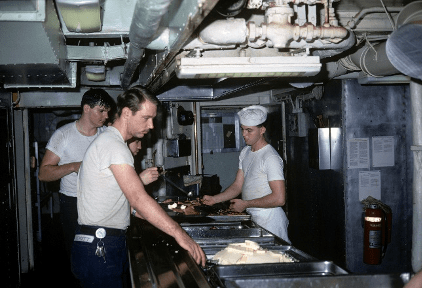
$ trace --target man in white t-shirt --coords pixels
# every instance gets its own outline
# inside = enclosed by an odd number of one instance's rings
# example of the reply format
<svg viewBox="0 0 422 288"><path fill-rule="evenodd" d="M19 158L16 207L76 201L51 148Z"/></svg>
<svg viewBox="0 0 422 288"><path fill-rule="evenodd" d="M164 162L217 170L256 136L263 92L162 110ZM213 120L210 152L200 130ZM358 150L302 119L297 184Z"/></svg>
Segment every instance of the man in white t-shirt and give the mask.
<svg viewBox="0 0 422 288"><path fill-rule="evenodd" d="M266 129L265 124L267 117L267 110L264 106L254 105L243 109L238 113L240 121L243 136L247 145L241 152L239 158L239 168L234 183L221 193L213 196L205 195L203 198L205 205L213 205L220 202L231 200L230 208L234 211L241 212L245 210L251 215L251 219L256 223L282 239L288 243L290 243L287 232L288 220L282 207L285 203L285 185L283 169L283 161L275 149L266 142L264 135ZM234 199L241 194L243 199Z"/></svg>
<svg viewBox="0 0 422 288"><path fill-rule="evenodd" d="M74 237L77 224L76 187L78 171L85 152L92 141L104 130L103 126L108 117L108 113L113 104L113 100L105 90L101 89L91 89L84 93L81 103L82 113L79 119L63 126L56 130L47 144L45 154L40 165L40 169L38 177L40 181L48 182L55 181L60 179L60 188L59 192L60 200L60 215L65 243L65 247L69 257Z"/></svg>
<svg viewBox="0 0 422 288"><path fill-rule="evenodd" d="M126 142L133 138L141 138L153 128L153 120L156 116L158 101L156 97L143 88L136 86L124 92L117 100L117 120L96 138L86 152L78 176L78 225L72 249L72 271L81 282L83 287L122 287L122 276L125 272L125 265L127 258L125 232L130 222L130 214L144 219L174 238L180 246L188 251L198 264L205 265L206 256L200 247L161 207L145 190L141 180L134 168L134 161L133 156Z"/></svg>

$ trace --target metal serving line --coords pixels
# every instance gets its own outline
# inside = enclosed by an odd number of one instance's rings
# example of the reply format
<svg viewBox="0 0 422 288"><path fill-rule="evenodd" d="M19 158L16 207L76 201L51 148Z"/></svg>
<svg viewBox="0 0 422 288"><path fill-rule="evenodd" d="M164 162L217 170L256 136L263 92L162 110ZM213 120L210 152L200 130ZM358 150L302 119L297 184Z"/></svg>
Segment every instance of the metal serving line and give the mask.
<svg viewBox="0 0 422 288"><path fill-rule="evenodd" d="M178 245L174 239L143 220L133 217L128 232L127 242L129 253L132 287L222 288L283 287L346 287L379 288L402 287L409 279L409 273L393 274L359 275L349 273L331 261L316 258L290 245L281 239L251 221L249 214L236 215L227 215L213 213L212 209L207 209L196 215L186 215L173 211L167 207L168 203L161 202L162 206L172 218L176 220L191 237L199 244L206 254L207 260L205 267L200 267L187 252ZM259 244L261 248L285 255L293 262L277 263L222 265L213 260L213 256L230 244L243 242L247 240L252 241ZM174 202L183 201L183 196Z"/></svg>

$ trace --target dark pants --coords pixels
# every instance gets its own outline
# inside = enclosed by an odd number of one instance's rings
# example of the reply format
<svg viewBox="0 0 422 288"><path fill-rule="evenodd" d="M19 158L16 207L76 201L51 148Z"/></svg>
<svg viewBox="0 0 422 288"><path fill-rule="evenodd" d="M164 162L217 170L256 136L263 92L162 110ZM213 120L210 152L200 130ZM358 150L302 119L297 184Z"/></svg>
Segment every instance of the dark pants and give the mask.
<svg viewBox="0 0 422 288"><path fill-rule="evenodd" d="M76 234L93 236L91 243L88 237L84 238L89 240L81 241L74 241L72 249L72 255L71 259L72 265L72 271L76 277L80 280L82 287L87 288L120 288L125 286L128 275L128 261L125 234L123 229L121 233L108 233L111 231L106 229L107 235L101 240L104 244L105 252L105 258L95 255L99 239L95 237L95 230L101 227L87 226L77 226ZM87 227L93 231L89 233L81 230Z"/></svg>
<svg viewBox="0 0 422 288"><path fill-rule="evenodd" d="M67 196L59 192L60 202L60 216L61 222L64 238L66 252L70 260L72 246L75 234L75 231L78 225L77 197L73 197Z"/></svg>

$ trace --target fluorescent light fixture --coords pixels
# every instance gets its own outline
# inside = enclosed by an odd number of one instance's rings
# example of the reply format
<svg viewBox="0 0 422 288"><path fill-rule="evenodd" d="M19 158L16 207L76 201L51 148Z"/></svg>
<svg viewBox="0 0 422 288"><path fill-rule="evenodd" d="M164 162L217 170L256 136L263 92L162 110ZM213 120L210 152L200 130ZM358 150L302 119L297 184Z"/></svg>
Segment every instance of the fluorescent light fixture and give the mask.
<svg viewBox="0 0 422 288"><path fill-rule="evenodd" d="M194 79L203 78L227 78L250 77L298 77L313 76L320 72L321 66L319 56L281 56L279 57L220 57L198 58L182 58L177 61L176 70L176 74L178 78Z"/></svg>

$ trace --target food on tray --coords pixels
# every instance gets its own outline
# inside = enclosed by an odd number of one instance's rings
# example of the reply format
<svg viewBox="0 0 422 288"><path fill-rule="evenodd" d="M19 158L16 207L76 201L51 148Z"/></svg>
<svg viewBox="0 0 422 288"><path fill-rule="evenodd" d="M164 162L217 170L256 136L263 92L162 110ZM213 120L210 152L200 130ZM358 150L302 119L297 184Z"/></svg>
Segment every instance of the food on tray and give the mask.
<svg viewBox="0 0 422 288"><path fill-rule="evenodd" d="M217 207L221 207L224 205L207 206L203 203L203 199L198 198L191 200L179 201L175 201L171 199L167 199L162 202L164 204L168 204L167 207L170 210L187 215L197 215L202 213L200 212L206 212L207 215L214 216L242 215L248 215L244 212L235 212L230 210L229 208L225 209L220 209Z"/></svg>
<svg viewBox="0 0 422 288"><path fill-rule="evenodd" d="M168 199L162 202L164 203L168 203L167 208L170 210L187 215L196 215L200 214L199 211L195 210L195 206L197 206L202 205L201 201L202 200L198 198L194 200L189 200L181 202L182 201L173 202L170 198L170 202L169 199Z"/></svg>
<svg viewBox="0 0 422 288"><path fill-rule="evenodd" d="M234 243L230 244L224 249L215 254L212 260L217 261L217 264L223 265L244 264L273 263L288 262L294 262L296 260L282 252L264 249L255 242L246 239L244 243Z"/></svg>

